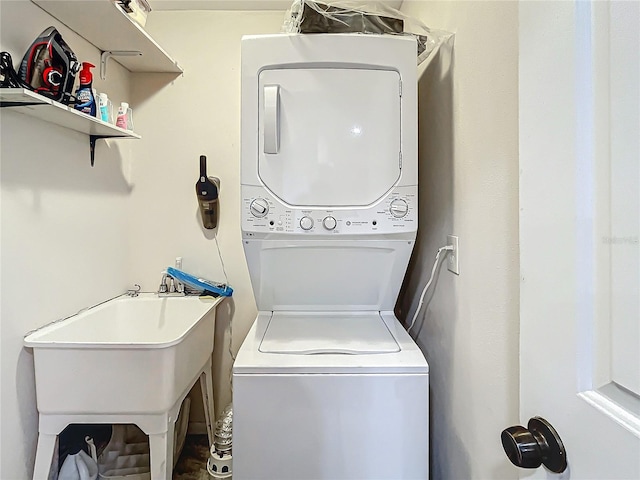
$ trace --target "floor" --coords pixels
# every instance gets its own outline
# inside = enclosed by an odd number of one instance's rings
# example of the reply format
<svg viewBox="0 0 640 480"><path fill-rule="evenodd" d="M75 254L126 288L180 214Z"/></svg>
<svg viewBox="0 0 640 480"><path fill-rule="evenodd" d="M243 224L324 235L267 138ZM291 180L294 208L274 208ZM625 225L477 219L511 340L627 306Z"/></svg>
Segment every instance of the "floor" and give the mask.
<svg viewBox="0 0 640 480"><path fill-rule="evenodd" d="M206 468L206 463L209 457L209 447L207 435L187 435L183 450L174 470L173 480L211 480Z"/></svg>

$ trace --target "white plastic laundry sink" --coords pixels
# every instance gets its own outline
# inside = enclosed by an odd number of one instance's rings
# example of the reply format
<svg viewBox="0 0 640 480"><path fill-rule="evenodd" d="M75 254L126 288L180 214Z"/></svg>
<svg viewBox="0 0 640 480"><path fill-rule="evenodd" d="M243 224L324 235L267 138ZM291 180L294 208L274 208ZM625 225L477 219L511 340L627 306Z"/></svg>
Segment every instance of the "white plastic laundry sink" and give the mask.
<svg viewBox="0 0 640 480"><path fill-rule="evenodd" d="M114 413L145 414L168 411L180 396L184 394L212 353L214 341L215 307L222 299L191 297L159 297L155 294L142 294L136 297L123 296L106 302L61 321L46 326L26 336L23 344L34 349L37 406L41 414L75 413L96 414Z"/></svg>

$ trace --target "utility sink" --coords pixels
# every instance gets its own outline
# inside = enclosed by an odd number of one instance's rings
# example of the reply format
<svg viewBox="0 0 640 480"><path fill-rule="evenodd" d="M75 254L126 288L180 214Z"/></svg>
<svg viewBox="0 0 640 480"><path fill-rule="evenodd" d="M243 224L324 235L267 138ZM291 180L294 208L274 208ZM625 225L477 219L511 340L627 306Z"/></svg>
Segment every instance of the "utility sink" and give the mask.
<svg viewBox="0 0 640 480"><path fill-rule="evenodd" d="M200 379L207 430L210 442L214 441L212 423L214 412L211 360L214 338L215 308L222 298L178 297L159 297L155 294L142 294L135 297L123 296L110 300L61 321L50 324L27 335L24 340L25 346L33 348L38 413L38 438L33 480L47 480L52 469L58 467L54 454L58 435L67 425L75 423L137 424L149 437L150 459L150 477L154 480L168 480L172 479L175 423L181 404L193 384Z"/></svg>
<svg viewBox="0 0 640 480"><path fill-rule="evenodd" d="M121 296L103 303L66 319L46 326L26 336L23 345L33 348L38 412L42 414L150 414L169 411L177 400L186 394L211 356L214 340L215 307L222 299L206 297L159 297L155 294L141 294L136 297Z"/></svg>

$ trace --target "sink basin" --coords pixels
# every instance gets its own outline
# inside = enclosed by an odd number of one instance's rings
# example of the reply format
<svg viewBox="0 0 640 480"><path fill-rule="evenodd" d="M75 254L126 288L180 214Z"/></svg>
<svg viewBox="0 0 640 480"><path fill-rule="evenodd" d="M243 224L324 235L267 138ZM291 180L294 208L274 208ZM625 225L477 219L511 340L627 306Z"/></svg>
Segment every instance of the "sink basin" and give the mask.
<svg viewBox="0 0 640 480"><path fill-rule="evenodd" d="M24 345L33 348L38 412L42 414L72 413L77 414L149 414L168 411L190 388L211 356L214 340L215 308L221 298L179 297L159 297L155 294L142 294L137 297L122 296L106 302L61 321L49 325L25 336Z"/></svg>

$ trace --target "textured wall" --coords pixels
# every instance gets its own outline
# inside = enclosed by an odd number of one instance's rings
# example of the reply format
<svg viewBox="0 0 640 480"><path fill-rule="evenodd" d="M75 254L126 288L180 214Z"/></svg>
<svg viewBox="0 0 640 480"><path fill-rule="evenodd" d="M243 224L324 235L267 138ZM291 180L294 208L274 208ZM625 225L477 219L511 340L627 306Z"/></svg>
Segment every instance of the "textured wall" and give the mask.
<svg viewBox="0 0 640 480"><path fill-rule="evenodd" d="M221 178L221 214L218 238L229 279L237 293L219 312L215 354L219 407L231 399L228 380L230 360L227 350L229 320L233 319L233 351L238 349L255 316L255 307L241 245L239 201L240 35L278 32L283 12L153 12L147 28L186 70L183 77L136 73L131 97L137 129L143 141L111 141L98 147L96 168L89 169L86 137L3 110L1 122L2 242L1 396L0 479L27 478L30 474L37 432L32 357L21 345L24 332L121 292L129 283L140 282L145 290L156 290L161 270L182 255L185 270L216 280L224 278L212 234L201 229L194 192L198 154L209 155L209 173ZM457 32L452 63L445 51L423 72L420 82L420 229L418 243L398 306L401 319L412 315L431 268L436 249L449 233L460 235L461 275L457 277L442 269L428 312L418 320L419 343L431 364L432 479L478 479L517 478L500 449L499 431L518 420L518 191L517 4L512 2L404 2L403 10L433 26ZM30 2L1 1L1 47L19 57L43 27L57 23ZM128 74L111 61L108 93L116 101L128 99ZM98 51L63 27L62 33L78 54L97 64Z"/></svg>
<svg viewBox="0 0 640 480"><path fill-rule="evenodd" d="M404 1L402 10L430 26L456 32L453 52L443 49L433 63L423 70L419 83L419 117L420 219L418 241L398 305L399 318L412 318L423 287L429 277L437 248L445 244L447 234L458 234L460 243L460 276L452 275L444 265L437 274L434 293L427 309L420 314L414 330L431 367L431 461L433 479L517 479L517 472L509 463L500 446L500 430L518 421L518 311L518 6L516 2L430 2Z"/></svg>
<svg viewBox="0 0 640 480"><path fill-rule="evenodd" d="M99 141L96 148L96 166L91 169L89 161L89 141L87 136L2 108L0 112L0 161L1 209L0 264L2 279L1 289L0 350L1 365L0 430L0 478L9 480L31 478L37 438L37 418L32 350L22 347L23 337L28 331L124 292L127 286L128 235L127 204L131 187L124 174L130 158L128 150L135 140ZM99 66L99 51L30 2L2 0L1 5L0 51L10 51L16 65L33 40L48 26L55 25L79 58ZM101 91L107 91L114 101L129 100L129 72L112 61L107 82L100 81L98 74L94 86Z"/></svg>
<svg viewBox="0 0 640 480"><path fill-rule="evenodd" d="M213 232L202 228L194 187L199 174L199 154L208 155L208 174L220 178L220 217L216 234L230 283L234 288L234 297L219 308L214 356L218 410L231 400L229 377L231 362L228 352L229 322L233 322L233 351L237 351L257 314L242 245L240 223L240 41L243 34L278 33L284 12L159 11L151 15L147 27L157 41L178 60L186 73L178 78L152 74L135 74L134 90L136 128L145 138L134 146L132 208L135 213L130 227L132 254L130 269L132 278L148 290L157 290L161 269L172 264L176 256L183 256L183 267L186 271L217 281L224 279ZM199 405L195 405L193 419L199 416Z"/></svg>

